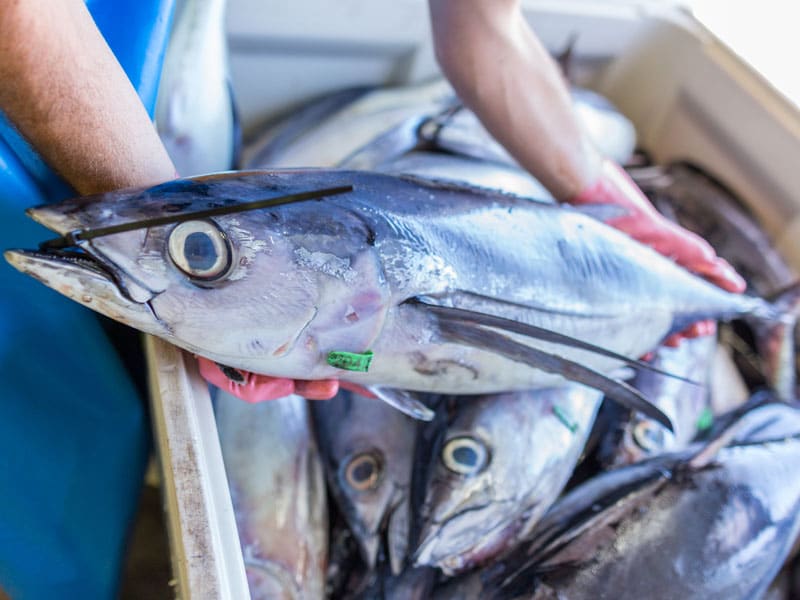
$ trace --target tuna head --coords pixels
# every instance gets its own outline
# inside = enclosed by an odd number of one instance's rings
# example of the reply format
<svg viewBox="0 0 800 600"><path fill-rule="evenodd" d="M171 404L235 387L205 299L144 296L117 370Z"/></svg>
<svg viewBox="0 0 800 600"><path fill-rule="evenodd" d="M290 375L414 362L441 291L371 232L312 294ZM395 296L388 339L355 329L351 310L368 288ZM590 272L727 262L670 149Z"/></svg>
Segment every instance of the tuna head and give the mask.
<svg viewBox="0 0 800 600"><path fill-rule="evenodd" d="M557 497L571 473L580 455L601 399L600 393L575 383L563 387L531 392L510 393L478 398L454 399L446 409L452 409L454 414L433 444L435 457L428 468L425 500L420 511L420 541L415 555L417 564L436 566L449 575L486 562L511 546L531 528Z"/></svg>
<svg viewBox="0 0 800 600"><path fill-rule="evenodd" d="M397 575L402 568L407 557L410 514L409 496L413 454L417 428L414 421L383 402L342 390L335 398L327 402L313 403L312 408L321 449L324 457L328 480L335 500L350 528L358 540L362 555L369 568L375 568L383 539L387 542L387 552L392 572Z"/></svg>
<svg viewBox="0 0 800 600"><path fill-rule="evenodd" d="M5 256L13 265L74 300L119 321L171 341L181 347L230 366L286 377L320 378L335 371L318 358L333 350L365 352L377 335L385 317L386 291L378 262L369 241L370 230L356 214L340 207L314 201L194 219L186 214L214 208L234 207L245 201L296 192L278 176L250 177L232 174L176 181L142 191L124 191L72 200L31 210L31 217L58 233L104 231L111 232L79 242L77 250L9 251ZM108 229L139 223L152 224L116 233ZM153 224L153 220L178 215L177 223Z"/></svg>

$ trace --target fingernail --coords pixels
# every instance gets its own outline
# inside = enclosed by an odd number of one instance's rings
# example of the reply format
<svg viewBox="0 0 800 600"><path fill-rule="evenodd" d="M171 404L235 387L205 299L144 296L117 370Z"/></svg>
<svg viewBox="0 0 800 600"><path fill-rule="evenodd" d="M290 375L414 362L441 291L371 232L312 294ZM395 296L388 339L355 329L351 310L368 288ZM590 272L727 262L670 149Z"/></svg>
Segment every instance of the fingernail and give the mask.
<svg viewBox="0 0 800 600"><path fill-rule="evenodd" d="M219 363L215 363L225 376L234 383L239 384L244 384L246 380L245 376L239 371L231 367Z"/></svg>

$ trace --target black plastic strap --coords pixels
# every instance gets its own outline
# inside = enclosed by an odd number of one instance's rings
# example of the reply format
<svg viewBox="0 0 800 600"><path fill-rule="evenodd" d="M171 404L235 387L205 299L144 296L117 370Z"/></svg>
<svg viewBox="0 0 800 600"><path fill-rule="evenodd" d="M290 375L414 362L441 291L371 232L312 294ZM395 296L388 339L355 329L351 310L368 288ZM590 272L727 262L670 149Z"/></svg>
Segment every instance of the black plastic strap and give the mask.
<svg viewBox="0 0 800 600"><path fill-rule="evenodd" d="M346 193L353 190L353 186L340 186L287 195L229 206L225 206L179 214L140 220L94 229L80 229L71 231L60 237L42 242L39 246L41 250L65 248L76 246L80 243L99 237L138 229L221 215L231 214L326 197Z"/></svg>

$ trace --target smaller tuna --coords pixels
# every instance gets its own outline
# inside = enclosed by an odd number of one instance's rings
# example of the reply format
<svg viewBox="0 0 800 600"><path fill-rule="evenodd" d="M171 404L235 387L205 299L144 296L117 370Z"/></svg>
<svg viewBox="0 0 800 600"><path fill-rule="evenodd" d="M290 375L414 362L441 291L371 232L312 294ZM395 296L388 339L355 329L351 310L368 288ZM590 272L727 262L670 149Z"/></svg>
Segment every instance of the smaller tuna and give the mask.
<svg viewBox="0 0 800 600"><path fill-rule="evenodd" d="M316 600L324 597L328 542L328 517L323 468L314 438L306 401L300 397L292 396L271 402L248 404L219 390L215 403L216 418L225 468L230 488L251 595L254 600L280 598L303 600Z"/></svg>
<svg viewBox="0 0 800 600"><path fill-rule="evenodd" d="M659 347L651 363L659 369L680 377L665 377L649 371L639 371L631 384L669 417L675 430L671 432L654 420L631 412L619 425L609 432L601 460L612 466L630 464L658 454L677 451L688 446L700 430L707 426L704 422L711 418L711 401L708 387L717 341L715 336L703 336L682 341L678 347Z"/></svg>
<svg viewBox="0 0 800 600"><path fill-rule="evenodd" d="M682 600L743 600L761 597L783 564L800 532L800 479L793 474L800 455L800 411L781 403L752 410L707 447L696 446L678 454L669 454L601 474L570 492L555 505L534 532L531 543L519 547L507 559L439 589L434 598L485 599L531 598L538 599L569 598L573 600L605 598L626 599L656 598ZM733 445L717 450L719 444L733 436Z"/></svg>
<svg viewBox="0 0 800 600"><path fill-rule="evenodd" d="M418 511L419 542L415 552L415 564L435 566L448 574L454 574L490 561L524 539L563 489L581 454L602 397L599 392L577 384L569 384L558 388L478 397L454 397L446 399L439 410L442 418L431 425L440 427L432 437L431 447L420 450L418 463L423 471L413 484L426 490L424 500Z"/></svg>
<svg viewBox="0 0 800 600"><path fill-rule="evenodd" d="M174 27L165 56L157 101L155 119L158 132L178 172L185 176L228 170L235 167L240 143L240 130L228 70L228 55L225 28L226 0L182 0L177 8Z"/></svg>
<svg viewBox="0 0 800 600"><path fill-rule="evenodd" d="M330 488L340 511L359 543L364 561L369 569L374 569L384 538L387 545L386 551L394 574L398 574L407 560L410 520L409 502L412 462L416 437L416 422L381 401L344 390L330 401L312 403L312 410Z"/></svg>

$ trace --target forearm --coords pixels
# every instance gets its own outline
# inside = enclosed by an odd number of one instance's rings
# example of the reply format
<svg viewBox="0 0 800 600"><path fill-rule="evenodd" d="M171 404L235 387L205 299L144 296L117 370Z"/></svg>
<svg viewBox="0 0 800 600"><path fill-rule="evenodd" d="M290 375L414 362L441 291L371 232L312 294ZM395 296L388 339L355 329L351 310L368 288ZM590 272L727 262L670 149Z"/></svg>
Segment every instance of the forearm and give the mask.
<svg viewBox="0 0 800 600"><path fill-rule="evenodd" d="M557 198L563 200L573 197L593 182L598 177L599 157L582 131L574 115L568 90L555 63L532 32L520 10L518 0L429 0L437 58L443 70L466 105L475 112L490 132L502 143L521 165L535 175Z"/></svg>
<svg viewBox="0 0 800 600"><path fill-rule="evenodd" d="M157 183L174 177L175 170L138 96L95 25L82 0L5 0L0 18L0 107L23 135L53 168L59 172L79 193L86 194L124 187Z"/></svg>

